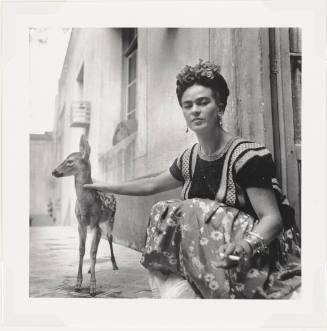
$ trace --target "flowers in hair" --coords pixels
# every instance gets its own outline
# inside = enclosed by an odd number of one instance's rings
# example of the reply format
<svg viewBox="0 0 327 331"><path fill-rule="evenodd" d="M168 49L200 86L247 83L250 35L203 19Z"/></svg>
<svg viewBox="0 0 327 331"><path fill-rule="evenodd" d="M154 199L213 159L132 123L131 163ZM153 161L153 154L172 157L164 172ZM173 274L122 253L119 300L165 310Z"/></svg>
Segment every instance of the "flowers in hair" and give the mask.
<svg viewBox="0 0 327 331"><path fill-rule="evenodd" d="M198 65L197 63L194 67L187 65L186 65L176 77L177 79L177 85L191 84L192 83L196 81L202 81L200 80L209 81L215 79L219 74L220 76L221 67L215 64L208 61L204 61L200 58Z"/></svg>

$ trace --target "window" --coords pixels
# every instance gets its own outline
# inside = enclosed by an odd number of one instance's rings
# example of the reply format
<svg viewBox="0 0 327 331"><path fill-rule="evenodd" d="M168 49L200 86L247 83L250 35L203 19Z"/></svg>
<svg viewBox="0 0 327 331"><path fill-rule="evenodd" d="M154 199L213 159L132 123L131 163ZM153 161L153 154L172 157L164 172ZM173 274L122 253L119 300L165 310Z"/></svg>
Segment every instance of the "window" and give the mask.
<svg viewBox="0 0 327 331"><path fill-rule="evenodd" d="M129 120L132 119L136 119L136 93L137 83L136 79L137 73L137 28L124 28L123 31L123 44L124 64L125 82L123 92L125 96L125 119Z"/></svg>
<svg viewBox="0 0 327 331"><path fill-rule="evenodd" d="M77 100L81 100L83 99L84 89L84 65L83 63L80 69L76 79L77 83Z"/></svg>
<svg viewBox="0 0 327 331"><path fill-rule="evenodd" d="M301 135L301 70L302 72L301 64L302 60L301 45L301 30L298 28L289 28L290 50L290 54L291 76L292 100L294 121L294 138L296 146L298 156L300 159Z"/></svg>
<svg viewBox="0 0 327 331"><path fill-rule="evenodd" d="M291 75L292 106L293 110L294 136L294 140L295 154L297 162L298 169L297 170L299 187L301 189L301 114L302 76L302 61L301 38L301 30L298 28L289 28L289 44ZM301 204L301 192L299 188L299 204ZM299 207L298 214L300 219L301 213L301 208Z"/></svg>

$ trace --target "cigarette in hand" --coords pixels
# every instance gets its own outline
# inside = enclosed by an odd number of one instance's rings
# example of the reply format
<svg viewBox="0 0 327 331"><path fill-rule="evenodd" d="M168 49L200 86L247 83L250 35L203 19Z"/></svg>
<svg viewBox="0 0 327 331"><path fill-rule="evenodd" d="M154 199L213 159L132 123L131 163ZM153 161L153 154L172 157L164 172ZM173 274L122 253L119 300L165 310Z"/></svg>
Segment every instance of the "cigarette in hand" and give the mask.
<svg viewBox="0 0 327 331"><path fill-rule="evenodd" d="M231 260L232 261L239 261L241 259L240 256L232 255L227 255L227 258ZM224 259L226 256L224 253L220 253L220 257Z"/></svg>

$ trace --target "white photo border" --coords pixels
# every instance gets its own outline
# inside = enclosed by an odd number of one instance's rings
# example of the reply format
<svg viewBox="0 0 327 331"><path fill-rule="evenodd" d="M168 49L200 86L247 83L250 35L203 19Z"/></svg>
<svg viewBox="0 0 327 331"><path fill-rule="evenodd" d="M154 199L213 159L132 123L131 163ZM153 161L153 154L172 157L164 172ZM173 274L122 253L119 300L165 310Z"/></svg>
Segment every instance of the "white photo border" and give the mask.
<svg viewBox="0 0 327 331"><path fill-rule="evenodd" d="M327 311L326 246L326 121L325 14L324 1L213 1L122 1L69 2L48 1L32 2L4 2L2 6L2 66L2 102L1 106L2 132L2 209L1 281L2 289L0 300L3 326L27 330L41 327L46 330L109 329L190 329L257 328L264 327L268 329L309 328L325 328ZM123 26L156 27L301 27L303 39L303 74L302 131L303 135L302 192L303 283L301 298L297 300L172 300L122 299L102 300L29 298L29 231L27 219L29 212L29 165L28 98L28 28L37 27L119 27Z"/></svg>

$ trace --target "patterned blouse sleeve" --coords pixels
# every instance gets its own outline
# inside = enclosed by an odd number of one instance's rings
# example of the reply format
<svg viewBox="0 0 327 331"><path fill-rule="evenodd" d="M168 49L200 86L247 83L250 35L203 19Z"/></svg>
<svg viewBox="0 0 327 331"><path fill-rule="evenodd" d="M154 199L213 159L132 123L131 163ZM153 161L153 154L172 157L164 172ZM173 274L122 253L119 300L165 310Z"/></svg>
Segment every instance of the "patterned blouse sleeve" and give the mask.
<svg viewBox="0 0 327 331"><path fill-rule="evenodd" d="M272 156L268 150L264 148L258 151L252 151L244 155L242 159L238 160L235 164L236 181L241 187L246 188L253 187L272 188L272 180L275 176L275 166L273 161Z"/></svg>
<svg viewBox="0 0 327 331"><path fill-rule="evenodd" d="M180 165L179 164L179 158L176 158L172 165L170 166L169 170L172 176L176 179L182 182L184 182L184 180Z"/></svg>

